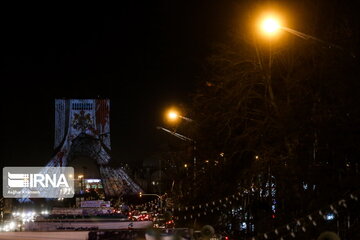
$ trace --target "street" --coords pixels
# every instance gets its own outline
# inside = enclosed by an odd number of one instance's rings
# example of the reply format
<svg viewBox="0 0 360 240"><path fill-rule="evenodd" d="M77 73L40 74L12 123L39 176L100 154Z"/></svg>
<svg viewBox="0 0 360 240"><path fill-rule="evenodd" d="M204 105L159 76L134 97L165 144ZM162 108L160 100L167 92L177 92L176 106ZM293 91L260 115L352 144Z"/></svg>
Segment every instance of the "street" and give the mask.
<svg viewBox="0 0 360 240"><path fill-rule="evenodd" d="M13 240L17 239L26 240L43 240L41 239L48 240L84 240L88 239L88 233L90 232L0 232L0 239L3 240Z"/></svg>

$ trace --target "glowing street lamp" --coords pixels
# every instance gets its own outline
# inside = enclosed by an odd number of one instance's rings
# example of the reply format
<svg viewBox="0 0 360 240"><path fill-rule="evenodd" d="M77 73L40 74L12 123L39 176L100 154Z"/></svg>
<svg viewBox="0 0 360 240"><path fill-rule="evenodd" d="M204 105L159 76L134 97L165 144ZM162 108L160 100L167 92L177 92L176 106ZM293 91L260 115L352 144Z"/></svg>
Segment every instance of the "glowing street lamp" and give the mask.
<svg viewBox="0 0 360 240"><path fill-rule="evenodd" d="M157 194L148 194L140 192L139 193L139 197L141 198L143 196L155 196L159 198L160 208L161 210L162 208L162 196L161 196Z"/></svg>
<svg viewBox="0 0 360 240"><path fill-rule="evenodd" d="M277 34L278 34L280 30L284 31L296 36L305 40L312 40L325 45L330 48L337 48L343 50L344 50L342 47L325 41L313 36L304 33L293 29L288 27L283 26L281 22L280 17L274 14L268 14L260 20L260 28L262 32L263 33L269 37L273 37ZM352 53L350 53L353 57L354 57Z"/></svg>
<svg viewBox="0 0 360 240"><path fill-rule="evenodd" d="M178 119L179 116L177 112L173 110L171 110L167 113L169 114L167 115L169 120L174 120Z"/></svg>
<svg viewBox="0 0 360 240"><path fill-rule="evenodd" d="M276 112L278 112L278 108L275 101L274 97L274 93L272 89L271 79L272 71L272 39L278 34L280 29L282 29L280 21L280 18L274 14L270 13L263 15L263 16L258 23L258 26L263 34L267 36L269 40L269 44L268 48L269 50L267 68L265 72L267 80L267 88L269 99L271 104L274 108Z"/></svg>
<svg viewBox="0 0 360 240"><path fill-rule="evenodd" d="M315 37L306 34L287 27L283 26L279 17L274 14L269 14L264 17L261 20L259 25L261 32L269 37L272 37L279 33L280 30L282 30L297 36L304 39L310 39L323 42L323 41Z"/></svg>
<svg viewBox="0 0 360 240"><path fill-rule="evenodd" d="M281 28L280 22L278 18L271 16L265 18L264 19L261 23L261 28L264 33L269 36L272 36L276 34Z"/></svg>
<svg viewBox="0 0 360 240"><path fill-rule="evenodd" d="M178 111L174 109L170 109L169 111L168 109L166 116L169 121L174 122L179 120L180 119L186 120L187 121L192 122L193 120L187 117L185 117L181 115L180 115Z"/></svg>
<svg viewBox="0 0 360 240"><path fill-rule="evenodd" d="M269 53L267 74L268 82L268 88L270 100L276 111L278 107L277 108L276 104L274 100L274 95L271 84L271 80L272 58L272 53L271 49L272 39L281 31L279 30L285 31L289 33L305 40L311 40L319 43L325 45L330 48L337 48L343 50L343 48L337 45L327 42L315 37L298 31L284 26L283 27L280 18L277 14L269 13L259 20L259 27L262 33L269 37ZM350 53L351 57L355 57L354 54Z"/></svg>

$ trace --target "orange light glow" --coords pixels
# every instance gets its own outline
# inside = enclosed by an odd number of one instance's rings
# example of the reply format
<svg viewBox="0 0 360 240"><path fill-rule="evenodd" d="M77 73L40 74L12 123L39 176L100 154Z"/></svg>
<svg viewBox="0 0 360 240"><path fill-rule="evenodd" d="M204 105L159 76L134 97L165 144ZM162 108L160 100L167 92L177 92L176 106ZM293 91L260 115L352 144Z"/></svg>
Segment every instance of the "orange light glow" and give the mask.
<svg viewBox="0 0 360 240"><path fill-rule="evenodd" d="M273 35L277 33L280 28L280 24L278 19L274 17L270 16L269 16L262 21L262 25L261 25L263 32L267 34L268 35Z"/></svg>
<svg viewBox="0 0 360 240"><path fill-rule="evenodd" d="M166 116L167 121L174 123L180 120L180 114L178 110L174 108L172 108L167 111L165 116Z"/></svg>
<svg viewBox="0 0 360 240"><path fill-rule="evenodd" d="M281 31L283 26L288 23L287 21L287 17L286 12L282 11L282 10L275 7L271 7L271 9L263 9L259 14L254 27L256 28L254 29L257 33L261 33L264 36L268 38L276 38L281 35L282 31Z"/></svg>
<svg viewBox="0 0 360 240"><path fill-rule="evenodd" d="M172 111L168 113L168 117L171 119L177 119L178 118L178 114L176 112Z"/></svg>

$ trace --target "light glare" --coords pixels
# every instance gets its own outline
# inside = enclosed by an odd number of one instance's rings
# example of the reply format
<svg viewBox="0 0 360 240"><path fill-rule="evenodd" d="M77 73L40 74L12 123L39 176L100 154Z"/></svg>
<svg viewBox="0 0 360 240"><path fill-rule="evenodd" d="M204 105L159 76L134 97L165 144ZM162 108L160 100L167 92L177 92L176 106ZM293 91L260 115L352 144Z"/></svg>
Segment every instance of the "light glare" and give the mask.
<svg viewBox="0 0 360 240"><path fill-rule="evenodd" d="M172 109L167 110L165 116L167 121L171 123L175 123L179 121L181 117L178 110L174 108L170 108Z"/></svg>
<svg viewBox="0 0 360 240"><path fill-rule="evenodd" d="M176 112L170 111L172 112L169 112L168 116L169 118L174 120L175 119L179 116L178 115Z"/></svg>
<svg viewBox="0 0 360 240"><path fill-rule="evenodd" d="M268 13L263 13L258 19L257 24L257 28L260 32L268 37L274 37L279 34L280 30L282 27L283 21L283 17L278 13L270 12L266 12Z"/></svg>
<svg viewBox="0 0 360 240"><path fill-rule="evenodd" d="M268 34L272 34L276 33L279 29L280 28L280 24L279 24L278 20L272 17L268 17L270 18L267 18L263 21L262 26L263 31Z"/></svg>

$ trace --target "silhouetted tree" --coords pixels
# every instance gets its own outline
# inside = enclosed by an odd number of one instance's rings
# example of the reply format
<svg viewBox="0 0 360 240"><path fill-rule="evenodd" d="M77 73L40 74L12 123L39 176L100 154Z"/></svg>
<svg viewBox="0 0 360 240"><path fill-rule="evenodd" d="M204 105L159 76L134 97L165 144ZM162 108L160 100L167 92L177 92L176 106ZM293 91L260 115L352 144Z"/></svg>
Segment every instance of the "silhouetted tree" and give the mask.
<svg viewBox="0 0 360 240"><path fill-rule="evenodd" d="M334 192L340 193L349 182L342 181L350 176L351 170L358 168L360 114L358 105L360 89L358 63L354 53L359 42L357 23L351 23L355 16L350 7L335 1L306 1L299 3L288 3L298 10L297 16L307 16L310 21L304 23L302 30L330 42L305 40L289 34L282 34L282 42L275 40L270 43L243 29L233 32L226 41L215 46L213 55L209 57L203 82L194 97L194 114L199 124L199 133L200 153L203 159L217 159L220 153L227 159L220 163L216 171L208 172L218 183L218 192L210 192L213 198L232 192L239 188L240 183L244 185L256 184L260 190L274 177L276 184L277 212L281 218L280 222L285 222L335 198ZM263 181L253 182L256 176L262 176ZM262 215L253 210L254 217Z"/></svg>

